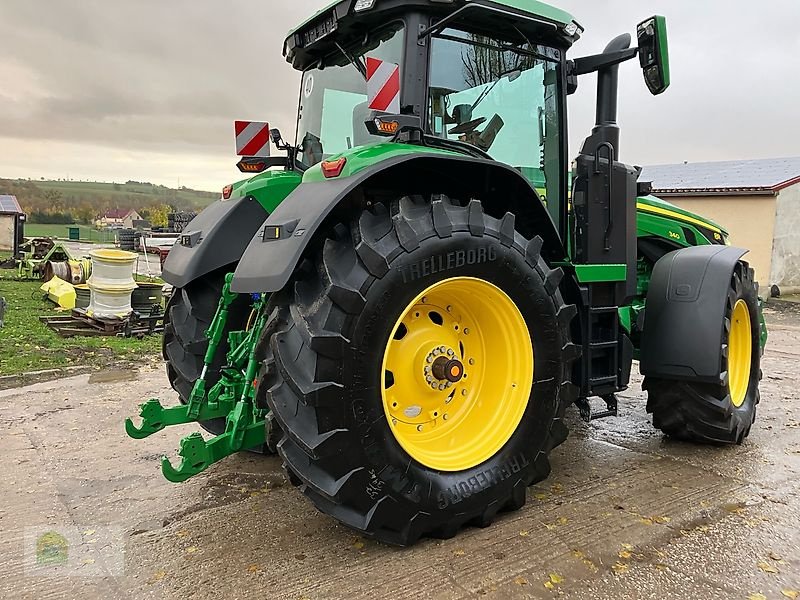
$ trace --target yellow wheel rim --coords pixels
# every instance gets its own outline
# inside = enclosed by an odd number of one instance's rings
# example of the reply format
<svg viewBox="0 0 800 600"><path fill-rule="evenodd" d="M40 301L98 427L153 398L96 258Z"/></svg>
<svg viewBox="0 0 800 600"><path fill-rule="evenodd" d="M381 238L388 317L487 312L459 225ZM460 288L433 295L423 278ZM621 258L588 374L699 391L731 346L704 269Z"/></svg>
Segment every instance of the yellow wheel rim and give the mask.
<svg viewBox="0 0 800 600"><path fill-rule="evenodd" d="M732 402L737 409L744 404L748 391L752 358L752 340L750 315L746 302L740 299L736 303L732 312L728 346L728 366L729 388Z"/></svg>
<svg viewBox="0 0 800 600"><path fill-rule="evenodd" d="M452 472L469 469L489 459L506 444L518 427L529 401L534 373L533 347L525 320L514 302L499 287L480 279L460 277L442 281L427 288L408 305L397 320L386 346L383 361L382 399L386 416L396 440L413 459L433 470Z"/></svg>

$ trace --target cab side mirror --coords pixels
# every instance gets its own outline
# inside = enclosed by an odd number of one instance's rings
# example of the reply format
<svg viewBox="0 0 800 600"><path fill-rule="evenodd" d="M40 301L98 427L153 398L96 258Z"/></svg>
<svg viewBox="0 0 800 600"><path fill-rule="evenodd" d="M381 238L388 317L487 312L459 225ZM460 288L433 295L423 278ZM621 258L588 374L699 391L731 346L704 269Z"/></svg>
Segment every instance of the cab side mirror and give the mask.
<svg viewBox="0 0 800 600"><path fill-rule="evenodd" d="M643 70L645 81L648 88L653 95L658 95L664 92L670 85L670 71L666 19L662 16L654 16L639 24L637 30L640 63Z"/></svg>

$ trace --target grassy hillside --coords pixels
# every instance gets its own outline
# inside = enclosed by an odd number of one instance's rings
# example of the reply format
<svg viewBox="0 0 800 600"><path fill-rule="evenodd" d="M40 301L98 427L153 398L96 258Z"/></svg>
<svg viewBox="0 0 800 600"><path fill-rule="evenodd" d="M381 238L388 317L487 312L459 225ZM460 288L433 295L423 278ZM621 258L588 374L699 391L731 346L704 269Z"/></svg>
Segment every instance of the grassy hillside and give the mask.
<svg viewBox="0 0 800 600"><path fill-rule="evenodd" d="M75 223L90 224L109 209L135 209L141 216L155 223L166 220L166 215L171 212L198 212L219 198L219 193L193 190L186 188L174 189L144 182L108 183L73 181L45 181L0 179L0 194L11 194L16 196L23 209L29 216L29 223Z"/></svg>
<svg viewBox="0 0 800 600"><path fill-rule="evenodd" d="M32 183L42 190L50 190L61 193L64 198L71 199L79 199L96 197L113 199L120 202L122 207L128 208L127 203L146 202L154 199L159 200L169 200L167 203L184 210L204 208L220 197L219 193L199 191L186 188L174 189L147 183L137 183L131 182L123 184L69 181L37 181Z"/></svg>

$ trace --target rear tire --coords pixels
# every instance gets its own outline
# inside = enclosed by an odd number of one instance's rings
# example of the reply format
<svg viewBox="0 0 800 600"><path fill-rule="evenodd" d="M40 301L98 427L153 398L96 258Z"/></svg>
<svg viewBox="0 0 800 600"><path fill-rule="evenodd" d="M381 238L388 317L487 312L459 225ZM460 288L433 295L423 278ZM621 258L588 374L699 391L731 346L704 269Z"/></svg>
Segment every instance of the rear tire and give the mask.
<svg viewBox="0 0 800 600"><path fill-rule="evenodd" d="M653 414L653 424L667 435L680 440L714 444L741 444L748 435L756 416L756 407L760 399L758 386L761 378L760 359L763 352L760 345L761 336L758 299L758 286L754 279L754 271L744 263L739 263L731 280L723 326L724 332L721 353L721 378L726 384L719 385L667 380L647 377L642 387L648 392L647 412ZM731 360L730 343L733 329L748 327L750 349L749 364L735 364L737 360ZM742 321L741 315L749 319L749 324ZM741 387L737 390L737 377Z"/></svg>
<svg viewBox="0 0 800 600"><path fill-rule="evenodd" d="M500 511L520 509L525 503L527 486L549 476L549 451L565 439L568 431L562 419L566 407L577 398L577 389L570 381L571 366L579 351L570 341L570 323L577 310L565 304L558 287L563 274L560 269L550 269L541 255L542 238L526 240L516 231L511 213L500 220L485 215L477 200L459 207L446 198L435 196L433 202L407 198L363 212L352 227L337 226L334 239L326 239L311 269L299 271L283 294L275 296L270 322L275 334L271 337L264 370L266 400L284 434L277 448L291 479L318 509L365 535L395 545L411 545L422 536L451 537L464 525L488 526ZM429 468L403 449L387 413L383 390L392 386L384 375L386 347L398 334L399 319L427 288L458 278L487 282L507 295L523 317L532 345L534 365L519 424L510 428L506 443L483 461L453 470ZM499 397L481 396L480 404L487 401L506 408L512 385ZM469 383L484 391L477 369ZM411 404L423 403L417 391ZM487 428L481 435L492 436L495 432Z"/></svg>

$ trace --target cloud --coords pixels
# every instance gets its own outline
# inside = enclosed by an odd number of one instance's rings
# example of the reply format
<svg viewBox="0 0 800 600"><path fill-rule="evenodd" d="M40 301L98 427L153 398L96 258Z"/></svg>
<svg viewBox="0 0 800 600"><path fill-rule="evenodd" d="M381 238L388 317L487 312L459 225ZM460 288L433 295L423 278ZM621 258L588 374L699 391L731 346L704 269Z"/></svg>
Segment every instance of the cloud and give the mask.
<svg viewBox="0 0 800 600"><path fill-rule="evenodd" d="M132 165L120 156L136 156L137 169L149 170L152 181L173 182L177 171L183 171L186 184L216 188L234 177L232 121L239 118L269 121L293 138L299 78L281 55L285 32L325 4L327 0L262 1L240 0L141 0L134 2L79 0L43 4L26 0L5 0L0 11L0 35L4 48L0 62L0 175L36 174L95 178L101 175L125 180ZM669 19L673 87L657 99L647 95L639 68L632 62L621 67L620 114L623 159L640 164L798 154L800 90L800 38L791 29L800 19L800 4L792 0L772 0L756 4L739 0L672 1L640 0L564 0L556 4L572 12L587 30L572 56L599 52L615 34L634 30L636 23L654 13L664 13ZM594 84L591 76L583 79L578 93L570 99L570 140L574 150L593 126ZM95 170L85 157L107 157ZM219 164L221 168L200 172L197 165Z"/></svg>
<svg viewBox="0 0 800 600"><path fill-rule="evenodd" d="M796 113L800 102L800 81L789 74L800 72L800 41L791 24L800 19L800 4L792 0L773 0L757 3L740 0L675 0L668 2L653 0L611 0L589 3L578 0L564 0L561 5L572 12L587 29L587 33L574 50L573 56L599 52L614 35L625 31L634 32L636 24L653 14L664 14L668 20L672 74L672 87L660 97L651 97L643 84L641 72L634 61L621 67L619 119L622 130L622 159L638 164L785 156L800 154L795 141L800 135L800 119ZM571 106L571 139L573 149L593 124L594 84L591 78L583 82Z"/></svg>
<svg viewBox="0 0 800 600"><path fill-rule="evenodd" d="M313 9L314 2L295 2L277 12L271 2L176 1L123 3L88 0L50 3L46 12L37 3L11 0L0 23L0 31L6 51L1 63L8 63L27 80L39 83L37 92L11 99L5 92L0 113L0 131L5 137L86 142L104 146L167 151L188 145L200 152L219 152L229 149L231 135L214 137L223 123L229 129L234 118L273 118L285 127L292 127L298 76L280 56L284 34L301 15Z"/></svg>

